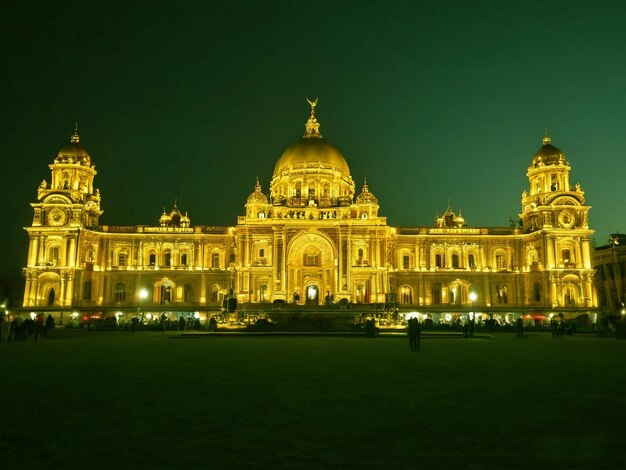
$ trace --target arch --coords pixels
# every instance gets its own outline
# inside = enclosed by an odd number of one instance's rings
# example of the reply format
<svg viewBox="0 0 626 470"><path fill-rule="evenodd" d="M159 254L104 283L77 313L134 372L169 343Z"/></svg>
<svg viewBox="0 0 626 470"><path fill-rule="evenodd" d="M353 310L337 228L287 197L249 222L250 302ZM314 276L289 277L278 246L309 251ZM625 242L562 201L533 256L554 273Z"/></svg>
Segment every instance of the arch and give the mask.
<svg viewBox="0 0 626 470"><path fill-rule="evenodd" d="M212 302L221 302L223 296L222 289L218 284L215 284L210 287L209 292L209 301Z"/></svg>

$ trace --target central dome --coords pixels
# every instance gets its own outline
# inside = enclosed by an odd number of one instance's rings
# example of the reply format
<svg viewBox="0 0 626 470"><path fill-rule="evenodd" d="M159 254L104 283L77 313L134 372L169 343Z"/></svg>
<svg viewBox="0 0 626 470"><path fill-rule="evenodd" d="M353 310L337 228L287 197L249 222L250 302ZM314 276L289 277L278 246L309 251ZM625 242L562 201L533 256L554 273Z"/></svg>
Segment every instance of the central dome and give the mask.
<svg viewBox="0 0 626 470"><path fill-rule="evenodd" d="M339 171L347 177L350 173L348 165L343 155L336 147L324 140L321 136L317 137L311 137L302 137L292 145L285 150L279 159L274 170L274 176L279 176L281 172L286 170L303 169L307 167L334 169Z"/></svg>

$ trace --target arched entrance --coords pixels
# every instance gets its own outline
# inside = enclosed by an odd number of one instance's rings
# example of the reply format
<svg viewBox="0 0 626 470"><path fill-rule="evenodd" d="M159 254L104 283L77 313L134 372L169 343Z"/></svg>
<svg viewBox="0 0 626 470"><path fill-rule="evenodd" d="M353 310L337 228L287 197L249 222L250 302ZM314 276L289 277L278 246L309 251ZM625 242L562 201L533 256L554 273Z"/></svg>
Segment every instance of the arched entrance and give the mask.
<svg viewBox="0 0 626 470"><path fill-rule="evenodd" d="M336 251L333 243L326 235L315 230L307 230L296 236L289 244L286 258L287 264L287 282L285 288L285 292L300 292L304 297L304 303L308 305L320 305L321 292L335 292L337 288L335 259Z"/></svg>
<svg viewBox="0 0 626 470"><path fill-rule="evenodd" d="M319 287L315 284L309 284L306 289L306 299L305 303L308 305L318 305L319 303Z"/></svg>

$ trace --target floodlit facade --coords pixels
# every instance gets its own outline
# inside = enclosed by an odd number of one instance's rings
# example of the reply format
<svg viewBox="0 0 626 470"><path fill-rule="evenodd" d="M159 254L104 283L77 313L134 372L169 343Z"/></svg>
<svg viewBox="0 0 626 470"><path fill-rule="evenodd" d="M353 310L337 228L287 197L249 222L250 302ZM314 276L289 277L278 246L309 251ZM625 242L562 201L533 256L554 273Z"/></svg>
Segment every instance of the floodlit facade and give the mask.
<svg viewBox="0 0 626 470"><path fill-rule="evenodd" d="M321 136L314 101L303 135L278 158L267 194L258 180L245 204L245 213L230 227L196 225L175 206L168 214L165 210L154 226L108 226L99 224L101 195L94 185L96 170L76 131L50 165L51 180L42 182L37 192L32 225L25 228L30 240L23 307L50 309L119 310L136 308L141 304L157 309L200 311L217 310L231 289L241 303L258 304L279 301L297 305L352 304L382 304L396 301L399 308L439 313L465 311L471 307L487 312L588 312L597 306L592 267L588 211L582 188L570 183L570 166L563 153L552 145L548 134L527 168L528 185L521 197L520 223L510 227L470 227L450 206L428 227L391 227L379 212L378 201L366 182L358 189L351 176L347 160L338 149ZM140 298L141 289L148 291L145 299Z"/></svg>
<svg viewBox="0 0 626 470"><path fill-rule="evenodd" d="M596 248L594 255L594 265L596 273L596 285L598 293L598 303L602 311L609 312L615 314L626 315L626 235L618 233L611 234L609 245Z"/></svg>

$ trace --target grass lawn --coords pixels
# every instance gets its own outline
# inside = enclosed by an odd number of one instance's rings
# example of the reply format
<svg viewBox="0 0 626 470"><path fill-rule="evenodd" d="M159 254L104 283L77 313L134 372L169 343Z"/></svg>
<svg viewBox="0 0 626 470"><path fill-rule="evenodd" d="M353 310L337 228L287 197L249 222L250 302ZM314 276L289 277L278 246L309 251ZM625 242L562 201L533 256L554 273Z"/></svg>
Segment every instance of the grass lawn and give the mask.
<svg viewBox="0 0 626 470"><path fill-rule="evenodd" d="M624 468L626 464L626 341L580 336L555 339L540 332L519 340L512 333L481 339L423 339L421 353L412 353L405 338L241 337L204 337L189 339L166 339L159 333L57 331L51 339L0 344L0 467L9 468L371 468L379 467L418 468L482 467L497 468Z"/></svg>

